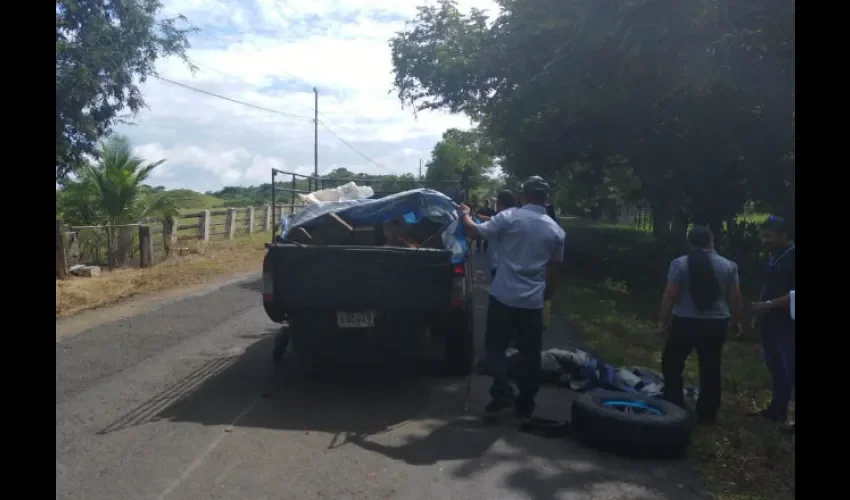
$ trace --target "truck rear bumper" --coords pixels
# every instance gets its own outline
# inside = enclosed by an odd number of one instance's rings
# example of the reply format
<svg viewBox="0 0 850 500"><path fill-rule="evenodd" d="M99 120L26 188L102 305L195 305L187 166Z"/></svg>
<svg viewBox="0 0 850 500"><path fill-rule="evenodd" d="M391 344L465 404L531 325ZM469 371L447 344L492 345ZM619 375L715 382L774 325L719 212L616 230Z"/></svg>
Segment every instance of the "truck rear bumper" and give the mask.
<svg viewBox="0 0 850 500"><path fill-rule="evenodd" d="M378 362L390 359L428 356L435 347L435 341L440 342L430 335L431 314L421 311L374 311L374 327L339 327L336 311L300 311L290 313L288 319L290 335L293 349L297 352L331 361L344 362Z"/></svg>

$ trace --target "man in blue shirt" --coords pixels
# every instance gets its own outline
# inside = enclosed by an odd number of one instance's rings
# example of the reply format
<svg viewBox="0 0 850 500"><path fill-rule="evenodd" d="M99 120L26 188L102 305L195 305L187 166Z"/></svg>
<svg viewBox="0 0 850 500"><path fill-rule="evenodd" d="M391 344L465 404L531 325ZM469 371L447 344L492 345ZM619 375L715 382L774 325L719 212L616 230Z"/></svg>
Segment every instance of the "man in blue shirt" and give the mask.
<svg viewBox="0 0 850 500"><path fill-rule="evenodd" d="M562 228L547 215L544 207L550 188L544 179L534 175L523 184L520 197L522 207L496 214L491 220L478 225L469 216L469 207L462 206L463 226L467 235L474 239L499 240L499 267L490 289L485 344L488 368L494 380L490 390L492 400L484 409L491 414L512 407L519 418L529 418L535 409L535 399L540 383L541 356L544 300L549 299L555 291L563 259L565 234ZM512 342L518 351L519 361L516 380L519 391L516 396L508 382L506 350Z"/></svg>

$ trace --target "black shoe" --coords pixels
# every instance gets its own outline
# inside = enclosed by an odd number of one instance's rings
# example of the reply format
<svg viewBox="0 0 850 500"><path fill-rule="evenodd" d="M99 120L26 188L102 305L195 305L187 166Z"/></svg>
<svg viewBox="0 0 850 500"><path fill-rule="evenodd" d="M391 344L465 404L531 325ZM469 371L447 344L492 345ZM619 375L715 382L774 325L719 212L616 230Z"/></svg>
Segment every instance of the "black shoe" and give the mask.
<svg viewBox="0 0 850 500"><path fill-rule="evenodd" d="M514 403L513 398L499 398L493 400L485 406L485 411L492 414L499 413L507 409L512 408Z"/></svg>

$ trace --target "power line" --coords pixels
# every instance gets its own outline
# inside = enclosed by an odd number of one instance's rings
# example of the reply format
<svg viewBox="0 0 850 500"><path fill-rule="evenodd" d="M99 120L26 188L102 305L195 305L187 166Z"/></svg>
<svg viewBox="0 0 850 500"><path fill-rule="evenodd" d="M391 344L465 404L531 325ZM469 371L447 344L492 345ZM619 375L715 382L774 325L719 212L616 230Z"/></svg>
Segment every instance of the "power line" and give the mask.
<svg viewBox="0 0 850 500"><path fill-rule="evenodd" d="M218 94L200 89L172 80L160 76L154 75L155 78L180 87L199 93L224 100L255 109L293 118L305 120L309 122L313 122L313 119L305 116L294 114L260 106L228 97Z"/></svg>
<svg viewBox="0 0 850 500"><path fill-rule="evenodd" d="M319 124L323 126L328 132L343 144L353 151L361 157L375 166L391 174L391 173L388 169L374 161L338 135L333 131L330 127L320 120L317 120Z"/></svg>
<svg viewBox="0 0 850 500"><path fill-rule="evenodd" d="M209 65L193 61L195 65L215 72L221 75L241 82L244 84L259 90L261 89L256 85L246 81L238 76L225 72ZM279 69L276 69L277 72L281 73L310 86L315 88L317 86L305 79L287 71ZM318 115L324 115L323 111L319 111Z"/></svg>
<svg viewBox="0 0 850 500"><path fill-rule="evenodd" d="M289 117L304 120L321 125L335 138L358 155L373 165L391 174L387 168L377 163L369 157L360 151L347 141L341 137L322 121L317 118L313 119L305 116L298 115L260 106L231 98L215 93L207 91L156 75L154 75L155 78L180 87L199 93L224 100L230 102L259 110Z"/></svg>
<svg viewBox="0 0 850 500"><path fill-rule="evenodd" d="M201 68L209 70L219 74L225 77L239 82L256 90L261 91L261 88L257 85L249 82L240 77L223 71L207 64L203 64L195 61L192 63ZM305 83L310 84L307 81L283 70L277 70L280 72L291 77L296 80L299 80ZM299 108L299 113L302 112Z"/></svg>

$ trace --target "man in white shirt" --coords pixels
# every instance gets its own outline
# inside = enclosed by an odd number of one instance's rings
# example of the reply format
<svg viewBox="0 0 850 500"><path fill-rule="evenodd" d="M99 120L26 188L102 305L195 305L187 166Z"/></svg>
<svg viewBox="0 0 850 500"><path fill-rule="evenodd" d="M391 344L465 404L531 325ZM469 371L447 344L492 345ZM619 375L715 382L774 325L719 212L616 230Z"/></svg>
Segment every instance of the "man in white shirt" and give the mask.
<svg viewBox="0 0 850 500"><path fill-rule="evenodd" d="M524 419L529 418L535 409L535 397L539 390L544 300L551 297L556 288L564 255L565 234L562 228L546 214L545 204L550 190L548 183L537 175L528 179L522 187L520 208L496 214L491 220L478 225L469 216L469 207L462 206L465 234L475 239L498 240L498 270L491 285L488 309L485 345L487 353L487 366L494 380L490 390L492 400L484 410L494 413L513 407L516 415ZM516 397L508 381L506 350L511 342L518 351L519 363L516 380L519 391Z"/></svg>

